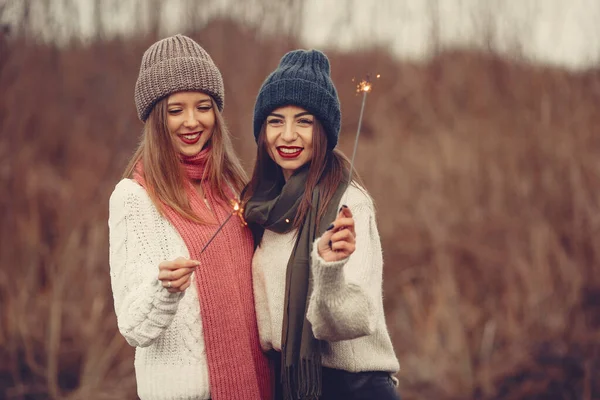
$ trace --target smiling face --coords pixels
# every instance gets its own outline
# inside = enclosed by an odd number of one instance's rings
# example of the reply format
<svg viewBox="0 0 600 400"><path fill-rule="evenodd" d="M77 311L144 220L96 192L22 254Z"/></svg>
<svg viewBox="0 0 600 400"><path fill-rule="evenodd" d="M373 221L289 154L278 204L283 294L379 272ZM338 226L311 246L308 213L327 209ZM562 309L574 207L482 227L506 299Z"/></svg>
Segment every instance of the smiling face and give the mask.
<svg viewBox="0 0 600 400"><path fill-rule="evenodd" d="M266 119L266 130L265 130L267 146L269 154L273 161L281 167L286 180L299 168L310 162L313 156L313 128L315 120L314 116L304 109L296 106L291 105L278 108L272 111Z"/></svg>
<svg viewBox="0 0 600 400"><path fill-rule="evenodd" d="M172 136L176 147L181 154L188 156L193 156L199 153L211 137L213 133L213 129L215 125L215 116L212 100L210 96L204 93L192 91L176 92L169 96L167 102L167 125L169 132Z"/></svg>

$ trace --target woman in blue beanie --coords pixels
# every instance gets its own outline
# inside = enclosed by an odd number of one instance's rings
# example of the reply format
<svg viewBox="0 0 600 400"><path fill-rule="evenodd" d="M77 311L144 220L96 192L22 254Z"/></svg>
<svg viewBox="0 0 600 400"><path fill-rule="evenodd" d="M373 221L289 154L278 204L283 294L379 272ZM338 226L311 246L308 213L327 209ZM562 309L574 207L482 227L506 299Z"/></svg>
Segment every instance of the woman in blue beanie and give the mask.
<svg viewBox="0 0 600 400"><path fill-rule="evenodd" d="M257 143L257 158L253 174L244 194L245 216L254 234L256 250L252 262L254 292L260 340L263 350L272 354L280 374L276 397L287 400L306 399L330 400L335 399L399 399L393 376L400 369L386 326L382 298L382 253L372 200L356 177L349 186L350 162L336 147L339 133L341 114L337 92L330 76L329 59L319 51L294 50L284 55L277 68L265 80L257 97L254 112L254 133Z"/></svg>

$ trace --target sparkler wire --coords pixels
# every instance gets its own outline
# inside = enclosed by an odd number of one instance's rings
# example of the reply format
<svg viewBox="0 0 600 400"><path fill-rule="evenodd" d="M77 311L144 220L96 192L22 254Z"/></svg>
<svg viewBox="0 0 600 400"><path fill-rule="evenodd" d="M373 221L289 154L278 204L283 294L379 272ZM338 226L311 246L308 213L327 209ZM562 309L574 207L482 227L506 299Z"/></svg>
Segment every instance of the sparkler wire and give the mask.
<svg viewBox="0 0 600 400"><path fill-rule="evenodd" d="M348 182L348 187L351 183L352 179L352 175L354 167L354 163L356 155L358 144L359 137L361 128L363 115L367 96L368 92L367 90L363 90L363 96L361 108L359 116L358 126L352 155L351 160L349 175Z"/></svg>

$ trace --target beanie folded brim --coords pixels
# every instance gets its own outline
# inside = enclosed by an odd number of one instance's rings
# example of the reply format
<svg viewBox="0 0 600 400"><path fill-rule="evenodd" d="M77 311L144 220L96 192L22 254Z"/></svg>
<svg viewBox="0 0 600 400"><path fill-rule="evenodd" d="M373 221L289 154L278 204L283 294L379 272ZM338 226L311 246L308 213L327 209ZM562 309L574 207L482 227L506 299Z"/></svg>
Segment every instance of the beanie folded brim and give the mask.
<svg viewBox="0 0 600 400"><path fill-rule="evenodd" d="M177 57L164 60L141 72L136 83L135 95L138 116L142 121L146 121L154 105L164 97L176 92L185 91L200 91L212 96L221 112L224 106L224 98L219 94L224 93L223 79L219 71L213 63L196 57Z"/></svg>
<svg viewBox="0 0 600 400"><path fill-rule="evenodd" d="M264 122L270 113L277 108L289 105L294 105L305 109L316 117L324 127L328 140L328 148L332 149L337 145L338 135L340 129L341 117L338 99L320 85L314 82L296 78L290 79L279 79L265 85L261 88L255 104L254 113L254 131L255 139L258 140L258 136Z"/></svg>

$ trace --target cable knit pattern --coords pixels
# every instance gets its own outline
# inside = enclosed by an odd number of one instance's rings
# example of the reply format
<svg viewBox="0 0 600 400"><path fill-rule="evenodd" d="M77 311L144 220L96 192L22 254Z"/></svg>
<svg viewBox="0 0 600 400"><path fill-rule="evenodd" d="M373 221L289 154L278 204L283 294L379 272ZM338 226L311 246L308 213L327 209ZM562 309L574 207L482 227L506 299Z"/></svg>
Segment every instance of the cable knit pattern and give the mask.
<svg viewBox="0 0 600 400"><path fill-rule="evenodd" d="M358 188L351 186L342 198L353 214L355 220L356 240L356 250L348 259L337 262L326 262L320 258L314 244L312 253L313 277L313 291L309 300L307 316L312 325L315 337L326 341L322 362L324 366L353 372L368 371L382 371L397 372L399 367L386 326L382 297L382 275L383 261L379 234L377 229L373 204L368 195ZM295 241L295 231L284 234L279 234L266 230L261 245L256 251L253 260L253 283L260 339L263 350L274 349L280 352L285 289L286 266Z"/></svg>
<svg viewBox="0 0 600 400"><path fill-rule="evenodd" d="M191 285L183 294L170 294L158 281L158 265L161 261L184 257L189 258L189 253L183 241L171 224L158 213L144 189L132 180L126 179L118 183L110 198L109 226L110 242L110 272L113 295L119 330L129 344L136 347L135 366L139 397L145 400L178 399L210 399L208 371L198 297L195 285Z"/></svg>
<svg viewBox="0 0 600 400"><path fill-rule="evenodd" d="M165 219L158 212L144 189L136 182L127 179L120 182L111 196L109 221L111 278L119 329L130 344L137 346L135 363L139 397L143 399L209 399L217 400L244 399L271 399L270 366L258 343L257 326L252 295L250 262L253 248L250 233L235 220L224 226L204 253L200 254L200 248L215 231L216 226L200 226L191 222ZM174 259L180 256L189 258L190 254L201 263L194 273L194 283L182 294L171 294L158 282L158 266L161 261ZM220 222L231 212L213 201L210 206ZM192 206L197 208L202 200L196 195L191 200ZM236 247L234 251L230 250L233 243Z"/></svg>

